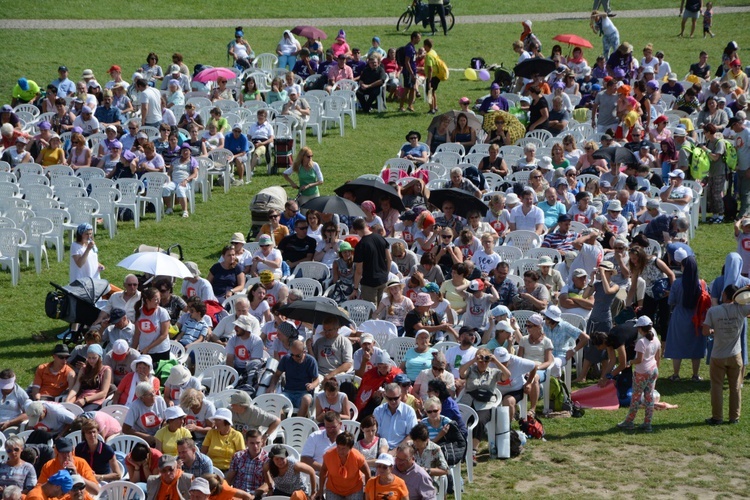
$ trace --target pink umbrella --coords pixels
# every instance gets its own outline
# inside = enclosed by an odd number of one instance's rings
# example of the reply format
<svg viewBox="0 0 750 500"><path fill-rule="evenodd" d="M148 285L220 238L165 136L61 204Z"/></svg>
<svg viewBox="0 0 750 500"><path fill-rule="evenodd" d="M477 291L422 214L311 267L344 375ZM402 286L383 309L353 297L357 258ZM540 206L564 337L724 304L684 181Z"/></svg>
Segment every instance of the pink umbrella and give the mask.
<svg viewBox="0 0 750 500"><path fill-rule="evenodd" d="M192 79L201 83L206 83L210 81L216 81L219 77L223 77L229 80L237 77L236 73L230 69L226 68L218 67L220 68L209 68L205 69L196 75L196 76Z"/></svg>

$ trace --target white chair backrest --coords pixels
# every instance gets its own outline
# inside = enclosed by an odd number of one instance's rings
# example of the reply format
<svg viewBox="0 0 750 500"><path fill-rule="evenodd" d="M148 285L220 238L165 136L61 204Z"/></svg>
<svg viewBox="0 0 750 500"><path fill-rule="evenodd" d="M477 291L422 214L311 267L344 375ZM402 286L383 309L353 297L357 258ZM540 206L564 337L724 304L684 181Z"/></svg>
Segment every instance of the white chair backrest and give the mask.
<svg viewBox="0 0 750 500"><path fill-rule="evenodd" d="M397 327L392 323L382 320L368 320L358 325L358 330L367 333L372 334L376 342L381 348L385 349L388 342L390 340L398 337Z"/></svg>
<svg viewBox="0 0 750 500"><path fill-rule="evenodd" d="M298 461L300 460L300 453L294 448L288 445L284 444L279 444L279 446L286 448L289 453L290 457ZM288 500L288 497L278 496L267 496L262 498L266 499L266 500L275 498ZM270 444L262 448L267 452L268 453L275 444Z"/></svg>
<svg viewBox="0 0 750 500"><path fill-rule="evenodd" d="M339 306L348 312L351 320L357 325L358 325L370 319L375 310L375 305L371 302L363 300L348 300L341 303Z"/></svg>
<svg viewBox="0 0 750 500"><path fill-rule="evenodd" d="M287 397L282 394L263 394L257 396L253 400L252 404L280 418L291 418L293 411L293 404Z"/></svg>
<svg viewBox="0 0 750 500"><path fill-rule="evenodd" d="M226 365L215 365L205 369L197 376L198 380L203 386L208 388L208 394L216 393L233 388L239 379L239 374L234 368ZM210 381L207 383L203 382L206 380Z"/></svg>
<svg viewBox="0 0 750 500"><path fill-rule="evenodd" d="M541 236L532 231L520 230L509 232L506 237L505 245L518 247L524 252L534 247L539 247L542 242Z"/></svg>
<svg viewBox="0 0 750 500"><path fill-rule="evenodd" d="M410 337L397 337L389 340L387 345L383 348L388 352L392 359L397 365L404 361L404 358L407 351L416 345L415 339Z"/></svg>
<svg viewBox="0 0 750 500"><path fill-rule="evenodd" d="M524 258L529 259L537 259L537 260L543 256L547 256L551 258L555 264L561 261L561 254L557 250L550 248L532 248L524 251Z"/></svg>
<svg viewBox="0 0 750 500"><path fill-rule="evenodd" d="M321 283L313 279L307 278L295 278L288 281L287 285L290 290L297 289L301 290L303 292L304 298L308 298L322 295L322 287Z"/></svg>
<svg viewBox="0 0 750 500"><path fill-rule="evenodd" d="M195 364L194 373L199 376L204 370L211 366L224 363L226 359L226 351L225 347L219 344L207 343L192 344L187 350L186 354L187 356L194 355L194 362Z"/></svg>
<svg viewBox="0 0 750 500"><path fill-rule="evenodd" d="M303 447L310 435L319 429L317 424L309 418L305 417L293 417L288 419L282 420L280 427L284 434L284 444L290 446L301 453Z"/></svg>
<svg viewBox="0 0 750 500"><path fill-rule="evenodd" d="M116 451L120 451L126 455L131 452L134 446L139 443L149 446L145 440L137 436L120 434L109 438L106 442Z"/></svg>
<svg viewBox="0 0 750 500"><path fill-rule="evenodd" d="M129 408L126 405L112 404L98 410L111 416L117 420L121 424L123 423L126 415Z"/></svg>
<svg viewBox="0 0 750 500"><path fill-rule="evenodd" d="M458 153L462 158L466 153L463 145L459 143L443 143L436 148L435 153L448 152Z"/></svg>
<svg viewBox="0 0 750 500"><path fill-rule="evenodd" d="M510 269L512 273L517 276L523 276L526 271L532 270L536 270L538 267L538 259L534 258L522 258L514 261L510 263Z"/></svg>
<svg viewBox="0 0 750 500"><path fill-rule="evenodd" d="M146 500L146 495L142 489L137 485L128 481L113 481L113 482L105 484L101 487L99 498L105 500Z"/></svg>

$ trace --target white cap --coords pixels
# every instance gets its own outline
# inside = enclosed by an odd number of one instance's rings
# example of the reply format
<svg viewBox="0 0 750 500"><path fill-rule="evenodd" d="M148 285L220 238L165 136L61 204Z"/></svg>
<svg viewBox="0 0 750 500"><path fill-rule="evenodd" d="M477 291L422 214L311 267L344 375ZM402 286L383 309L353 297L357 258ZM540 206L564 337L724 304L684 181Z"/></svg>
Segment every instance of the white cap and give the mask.
<svg viewBox="0 0 750 500"><path fill-rule="evenodd" d="M210 495L211 491L210 490L210 486L206 478L200 477L195 477L192 482L189 489L191 491L195 490L200 492L206 495Z"/></svg>
<svg viewBox="0 0 750 500"><path fill-rule="evenodd" d="M680 263L688 256L687 251L683 248L678 248L674 253L674 258L675 262Z"/></svg>
<svg viewBox="0 0 750 500"><path fill-rule="evenodd" d="M649 317L644 315L637 318L637 319L634 326L637 328L648 327L653 325L652 321Z"/></svg>
<svg viewBox="0 0 750 500"><path fill-rule="evenodd" d="M495 349L494 354L498 361L502 363L505 363L509 361L511 356L507 349L503 347L499 347Z"/></svg>
<svg viewBox="0 0 750 500"><path fill-rule="evenodd" d="M381 465L391 466L391 467L395 465L394 457L391 455L386 453L382 453L377 458L375 463Z"/></svg>

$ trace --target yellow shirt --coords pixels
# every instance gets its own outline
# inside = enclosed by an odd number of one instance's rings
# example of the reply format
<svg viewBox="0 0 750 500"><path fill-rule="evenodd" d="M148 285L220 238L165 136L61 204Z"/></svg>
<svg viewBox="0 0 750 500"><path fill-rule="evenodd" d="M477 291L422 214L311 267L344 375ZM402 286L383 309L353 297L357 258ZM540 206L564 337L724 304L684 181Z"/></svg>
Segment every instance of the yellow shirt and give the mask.
<svg viewBox="0 0 750 500"><path fill-rule="evenodd" d="M191 438L192 436L191 432L184 427L181 427L174 432L169 431L168 426L163 426L155 435L155 439L162 443L162 453L170 455L177 456L177 440Z"/></svg>
<svg viewBox="0 0 750 500"><path fill-rule="evenodd" d="M215 467L224 471L228 469L233 455L237 452L245 449L245 442L243 436L239 431L232 429L228 435L224 436L220 435L218 430L212 428L207 434L202 446L206 451L205 453L211 458Z"/></svg>
<svg viewBox="0 0 750 500"><path fill-rule="evenodd" d="M41 165L44 167L60 164L64 156L64 152L62 148L57 148L53 149L48 147L41 149L42 159Z"/></svg>
<svg viewBox="0 0 750 500"><path fill-rule="evenodd" d="M425 75L429 74L432 78L436 76L438 60L438 56L435 50L431 49L430 51L426 53L424 67ZM431 68L431 73L427 70Z"/></svg>

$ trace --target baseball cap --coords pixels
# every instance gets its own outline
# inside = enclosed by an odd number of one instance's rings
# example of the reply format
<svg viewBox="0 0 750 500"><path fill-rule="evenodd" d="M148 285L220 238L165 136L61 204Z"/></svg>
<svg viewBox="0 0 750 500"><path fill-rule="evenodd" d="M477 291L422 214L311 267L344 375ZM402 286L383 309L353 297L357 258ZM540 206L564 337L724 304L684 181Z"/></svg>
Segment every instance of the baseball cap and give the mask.
<svg viewBox="0 0 750 500"><path fill-rule="evenodd" d="M543 326L544 324L544 319L542 315L537 313L535 313L530 316L527 320L527 324L529 323L533 324L537 326Z"/></svg>
<svg viewBox="0 0 750 500"><path fill-rule="evenodd" d="M376 460L375 464L389 466L391 467L394 466L394 458L392 455L385 453L381 453Z"/></svg>
<svg viewBox="0 0 750 500"><path fill-rule="evenodd" d="M58 71L61 72L61 71L68 72L68 68L66 66L62 65L58 67Z"/></svg>
<svg viewBox="0 0 750 500"><path fill-rule="evenodd" d="M744 121L737 117L732 117L728 122L728 126L730 126L730 127L738 123L744 123L742 122Z"/></svg>
<svg viewBox="0 0 750 500"><path fill-rule="evenodd" d="M206 478L201 477L197 477L193 479L193 480L190 486L189 491L198 491L206 495L211 495L210 486Z"/></svg>
<svg viewBox="0 0 750 500"><path fill-rule="evenodd" d="M232 131L238 130L239 131L243 130L240 124L238 123L234 125L233 124Z"/></svg>
<svg viewBox="0 0 750 500"><path fill-rule="evenodd" d="M557 221L558 223L563 222L567 222L572 221L572 217L570 215L566 214L562 214L558 216L558 220Z"/></svg>
<svg viewBox="0 0 750 500"><path fill-rule="evenodd" d="M649 199L646 204L647 209L659 209L660 207L660 201L657 199Z"/></svg>
<svg viewBox="0 0 750 500"><path fill-rule="evenodd" d="M121 72L121 67L118 65L113 65L109 68L108 73L110 73L113 71Z"/></svg>
<svg viewBox="0 0 750 500"><path fill-rule="evenodd" d="M63 493L68 493L72 489L73 485L73 480L71 475L66 469L62 469L48 478L48 483L60 487Z"/></svg>
<svg viewBox="0 0 750 500"><path fill-rule="evenodd" d="M165 454L159 458L158 464L158 468L161 469L171 466L172 468L177 466L177 458L171 455Z"/></svg>
<svg viewBox="0 0 750 500"><path fill-rule="evenodd" d="M440 288L438 284L434 282L428 282L421 290L422 292L429 293L440 293Z"/></svg>
<svg viewBox="0 0 750 500"><path fill-rule="evenodd" d="M677 169L669 173L669 177L672 178L677 178L684 179L685 177L685 173L682 169Z"/></svg>
<svg viewBox="0 0 750 500"><path fill-rule="evenodd" d="M587 277L589 275L588 274L585 269L579 268L578 268L573 271L572 276L575 278L583 277Z"/></svg>
<svg viewBox="0 0 750 500"><path fill-rule="evenodd" d="M513 333L514 331L509 322L507 321L499 321L496 325L495 329L496 331L501 330L509 333Z"/></svg>
<svg viewBox="0 0 750 500"><path fill-rule="evenodd" d="M122 361L126 357L128 352L130 348L128 342L124 339L119 339L113 344L112 355L113 359L117 361Z"/></svg>
<svg viewBox="0 0 750 500"><path fill-rule="evenodd" d="M374 343L374 338L372 334L366 333L360 337L360 345L367 344L365 343L370 343L370 344Z"/></svg>
<svg viewBox="0 0 750 500"><path fill-rule="evenodd" d="M476 279L472 280L468 288L469 293L470 292L474 292L483 291L485 287L484 283L482 280Z"/></svg>
<svg viewBox="0 0 750 500"><path fill-rule="evenodd" d="M673 132L674 137L685 137L687 136L687 132L685 128L681 127L676 127Z"/></svg>
<svg viewBox="0 0 750 500"><path fill-rule="evenodd" d="M269 246L273 245L273 241L270 236L270 235L266 234L262 234L258 240L259 247L260 246Z"/></svg>
<svg viewBox="0 0 750 500"><path fill-rule="evenodd" d="M652 326L653 324L652 320L647 316L643 315L645 316L640 316L636 321L634 326L638 328L647 327Z"/></svg>
<svg viewBox="0 0 750 500"><path fill-rule="evenodd" d="M688 256L687 251L683 248L678 248L674 253L674 258L675 262L680 263Z"/></svg>
<svg viewBox="0 0 750 500"><path fill-rule="evenodd" d="M247 392L238 390L236 391L230 396L229 403L238 405L248 407L252 404L252 400Z"/></svg>
<svg viewBox="0 0 750 500"><path fill-rule="evenodd" d="M371 359L373 364L390 364L391 360L389 354L385 351L376 351L373 355Z"/></svg>
<svg viewBox="0 0 750 500"><path fill-rule="evenodd" d="M503 347L498 347L494 352L494 354L500 363L505 363L509 361L511 356L507 349Z"/></svg>
<svg viewBox="0 0 750 500"><path fill-rule="evenodd" d="M54 440L54 448L59 452L63 453L67 453L73 451L74 447L73 441L66 437L62 437ZM27 414L28 416L28 411Z"/></svg>
<svg viewBox="0 0 750 500"><path fill-rule="evenodd" d="M34 401L27 406L25 412L28 418L27 428L32 428L37 425L44 411L44 403L40 401Z"/></svg>
<svg viewBox="0 0 750 500"><path fill-rule="evenodd" d="M599 267L609 271L614 271L615 267L613 263L609 261L602 261L599 265Z"/></svg>
<svg viewBox="0 0 750 500"><path fill-rule="evenodd" d="M412 210L407 210L398 218L401 220L408 220L415 221L417 216L415 212Z"/></svg>
<svg viewBox="0 0 750 500"><path fill-rule="evenodd" d="M126 316L126 311L120 308L113 308L110 313L109 317L109 321L111 325L117 322L121 319Z"/></svg>
<svg viewBox="0 0 750 500"><path fill-rule="evenodd" d="M351 244L347 241L344 241L339 244L339 247L338 251L341 252L348 251L352 251L354 250Z"/></svg>
<svg viewBox="0 0 750 500"><path fill-rule="evenodd" d="M411 381L407 375L403 373L400 374L399 374L394 378L394 382L400 385L409 384L411 384Z"/></svg>

